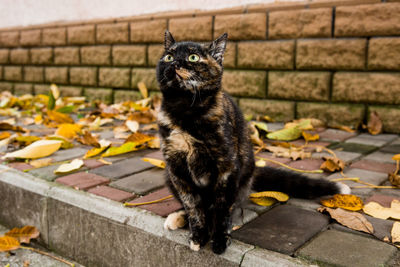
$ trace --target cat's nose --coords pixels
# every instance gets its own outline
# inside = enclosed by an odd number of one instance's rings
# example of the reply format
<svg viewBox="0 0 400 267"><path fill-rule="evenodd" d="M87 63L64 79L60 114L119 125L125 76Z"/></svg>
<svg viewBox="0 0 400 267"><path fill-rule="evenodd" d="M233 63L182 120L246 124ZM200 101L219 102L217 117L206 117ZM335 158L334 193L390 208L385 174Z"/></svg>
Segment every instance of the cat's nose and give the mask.
<svg viewBox="0 0 400 267"><path fill-rule="evenodd" d="M178 62L176 61L171 64L175 67L174 68L179 70L180 68L180 66Z"/></svg>

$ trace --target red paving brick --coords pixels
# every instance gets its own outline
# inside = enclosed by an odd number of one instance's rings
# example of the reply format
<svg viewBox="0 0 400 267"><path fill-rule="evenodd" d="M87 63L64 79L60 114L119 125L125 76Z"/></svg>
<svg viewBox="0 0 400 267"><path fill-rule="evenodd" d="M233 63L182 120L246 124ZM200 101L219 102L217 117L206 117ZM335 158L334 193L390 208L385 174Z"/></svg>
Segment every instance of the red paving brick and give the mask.
<svg viewBox="0 0 400 267"><path fill-rule="evenodd" d="M324 161L325 160L319 159L303 159L305 160L300 160L294 161L288 164L291 167L303 170L319 170L321 165Z"/></svg>
<svg viewBox="0 0 400 267"><path fill-rule="evenodd" d="M368 170L372 171L385 173L394 172L396 168L396 166L395 164L383 163L365 160L361 160L356 162L351 165L352 168L356 168L361 169Z"/></svg>
<svg viewBox="0 0 400 267"><path fill-rule="evenodd" d="M145 209L159 215L163 217L165 217L171 213L176 211L183 208L182 207L182 206L179 201L178 201L174 198L157 203L152 204L137 206L140 208ZM172 194L171 193L166 186L164 188L145 196L134 200L129 202L130 203L139 203L157 200Z"/></svg>
<svg viewBox="0 0 400 267"><path fill-rule="evenodd" d="M106 164L102 163L99 161L95 159L86 159L84 160L84 164L87 168L91 169L100 167L105 165Z"/></svg>
<svg viewBox="0 0 400 267"><path fill-rule="evenodd" d="M374 194L366 200L365 199L365 204L369 203L370 202L376 202L380 204L381 206L386 207L391 207L391 202L395 199L400 200L400 198L392 196L378 194Z"/></svg>
<svg viewBox="0 0 400 267"><path fill-rule="evenodd" d="M12 162L14 163L9 163L8 166L15 169L22 171L28 170L33 168L33 166L29 164L22 162Z"/></svg>
<svg viewBox="0 0 400 267"><path fill-rule="evenodd" d="M86 190L93 187L100 185L106 184L110 182L110 180L101 176L91 173L81 172L69 175L58 178L56 181L62 184L73 187L80 190Z"/></svg>
<svg viewBox="0 0 400 267"><path fill-rule="evenodd" d="M291 160L287 158L281 158L272 156L272 153L263 152L256 154L256 157L259 156L257 157L265 158L280 162L281 163L287 164L292 161ZM279 165L268 161L264 161L266 162L266 166L273 167L282 167ZM256 158L256 159L257 162L258 158Z"/></svg>
<svg viewBox="0 0 400 267"><path fill-rule="evenodd" d="M88 192L99 196L100 196L116 201L121 202L125 201L134 197L135 195L131 193L117 189L108 186L102 185L89 189Z"/></svg>

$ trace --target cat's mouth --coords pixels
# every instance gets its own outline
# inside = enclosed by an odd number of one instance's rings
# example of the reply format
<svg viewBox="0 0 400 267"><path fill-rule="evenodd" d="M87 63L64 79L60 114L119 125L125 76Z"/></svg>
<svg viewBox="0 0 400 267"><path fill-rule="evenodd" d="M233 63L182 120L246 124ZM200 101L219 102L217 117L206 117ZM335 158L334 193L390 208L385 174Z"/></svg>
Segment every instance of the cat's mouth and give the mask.
<svg viewBox="0 0 400 267"><path fill-rule="evenodd" d="M181 78L184 80L188 80L192 75L191 72L186 69L182 68L178 69L175 69L176 74Z"/></svg>

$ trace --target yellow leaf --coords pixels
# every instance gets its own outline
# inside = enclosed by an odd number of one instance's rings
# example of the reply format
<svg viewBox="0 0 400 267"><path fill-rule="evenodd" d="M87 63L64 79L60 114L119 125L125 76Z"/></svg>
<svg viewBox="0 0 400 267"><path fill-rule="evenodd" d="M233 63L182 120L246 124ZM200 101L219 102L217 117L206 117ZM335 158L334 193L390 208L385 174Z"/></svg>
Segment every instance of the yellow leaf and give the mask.
<svg viewBox="0 0 400 267"><path fill-rule="evenodd" d="M144 98L148 98L148 90L144 82L139 82L137 85L141 94L143 97Z"/></svg>
<svg viewBox="0 0 400 267"><path fill-rule="evenodd" d="M358 197L354 195L344 194L335 194L332 198L326 199L321 200L321 204L327 207L334 208L340 208L353 211L357 211L362 209L363 208L363 204L362 200Z"/></svg>
<svg viewBox="0 0 400 267"><path fill-rule="evenodd" d="M138 132L134 133L132 133L126 140L125 142L134 142L142 144L152 140L156 138L153 136L148 135Z"/></svg>
<svg viewBox="0 0 400 267"><path fill-rule="evenodd" d="M268 127L266 123L262 122L252 121L251 124L252 124L258 129L263 131L268 132Z"/></svg>
<svg viewBox="0 0 400 267"><path fill-rule="evenodd" d="M36 125L37 123L37 125L42 123L43 122L43 118L41 114L39 114L35 116L34 121Z"/></svg>
<svg viewBox="0 0 400 267"><path fill-rule="evenodd" d="M263 191L265 192L261 192L253 193L249 195L249 199L254 203L263 206L270 206L276 202L276 201L285 202L289 199L288 195L284 193L275 191Z"/></svg>
<svg viewBox="0 0 400 267"><path fill-rule="evenodd" d="M363 211L367 214L374 217L382 219L386 219L390 218L398 220L400 220L400 201L398 200L393 200L390 208L383 207L378 203L374 202L370 202L364 206Z"/></svg>
<svg viewBox="0 0 400 267"><path fill-rule="evenodd" d="M57 140L62 142L61 147L63 149L68 149L73 147L74 146L73 144L62 137L58 136L49 136L45 138L48 140Z"/></svg>
<svg viewBox="0 0 400 267"><path fill-rule="evenodd" d="M69 115L52 110L48 110L47 113L48 117L52 120L58 123L68 123L73 124L74 122L72 118Z"/></svg>
<svg viewBox="0 0 400 267"><path fill-rule="evenodd" d="M297 139L301 136L302 131L298 126L294 126L294 127L283 129L267 134L267 138L275 140L284 141L291 141Z"/></svg>
<svg viewBox="0 0 400 267"><path fill-rule="evenodd" d="M357 212L352 212L346 211L340 208L334 209L323 207L319 208L318 207L318 211L322 213L324 212L328 212L333 219L334 219L341 224L345 226L354 230L360 231L372 234L374 231L374 229L371 223L361 214Z"/></svg>
<svg viewBox="0 0 400 267"><path fill-rule="evenodd" d="M266 166L266 162L265 161L260 159L261 160L257 160L255 163L256 166L259 167L265 167Z"/></svg>
<svg viewBox="0 0 400 267"><path fill-rule="evenodd" d="M396 243L400 242L400 222L395 222L393 225L391 232L392 239L392 243Z"/></svg>
<svg viewBox="0 0 400 267"><path fill-rule="evenodd" d="M72 139L76 137L77 135L81 130L82 126L78 124L77 124L64 123L59 125L55 133L55 135L61 136L68 139Z"/></svg>
<svg viewBox="0 0 400 267"><path fill-rule="evenodd" d="M16 141L22 145L25 146L29 145L36 141L41 140L41 138L37 136L18 136L15 138L15 142Z"/></svg>
<svg viewBox="0 0 400 267"><path fill-rule="evenodd" d="M6 233L5 232L5 236L13 237L21 243L30 243L30 240L38 238L40 233L36 227L27 225L21 228L14 228Z"/></svg>
<svg viewBox="0 0 400 267"><path fill-rule="evenodd" d="M80 159L74 159L69 163L63 164L58 167L54 172L56 174L66 173L80 169L83 166L84 162Z"/></svg>
<svg viewBox="0 0 400 267"><path fill-rule="evenodd" d="M9 236L4 236L0 237L0 252L10 251L18 249L20 246L20 244L17 239L14 238Z"/></svg>
<svg viewBox="0 0 400 267"><path fill-rule="evenodd" d="M298 120L294 120L296 121L289 122L285 124L284 129L286 129L296 127L300 129L301 130L311 130L314 128L311 122L313 120L311 119L300 119Z"/></svg>
<svg viewBox="0 0 400 267"><path fill-rule="evenodd" d="M152 158L142 158L143 161L148 162L153 165L158 167L164 169L166 165L164 161L158 159Z"/></svg>
<svg viewBox="0 0 400 267"><path fill-rule="evenodd" d="M108 157L122 154L134 151L137 151L138 149L139 144L138 144L134 142L128 142L118 147L110 147L106 152L102 154L102 157Z"/></svg>
<svg viewBox="0 0 400 267"><path fill-rule="evenodd" d="M47 166L51 164L53 160L52 158L45 158L43 159L33 160L28 163L35 168L39 168Z"/></svg>
<svg viewBox="0 0 400 267"><path fill-rule="evenodd" d="M303 139L304 137L305 141L309 142L310 141L315 141L319 140L319 135L317 134L313 135L305 131L302 131Z"/></svg>
<svg viewBox="0 0 400 267"><path fill-rule="evenodd" d="M393 156L392 159L392 160L399 161L400 161L400 154L397 154Z"/></svg>
<svg viewBox="0 0 400 267"><path fill-rule="evenodd" d="M93 148L86 152L86 153L83 158L85 159L96 156L97 155L101 153L107 149L111 144L111 142L103 139L99 141L100 147L101 148Z"/></svg>
<svg viewBox="0 0 400 267"><path fill-rule="evenodd" d="M0 140L2 140L10 137L11 135L11 133L9 132L1 132L0 135Z"/></svg>
<svg viewBox="0 0 400 267"><path fill-rule="evenodd" d="M50 87L51 93L52 91L53 96L55 99L56 101L60 96L60 92L56 84L51 84Z"/></svg>
<svg viewBox="0 0 400 267"><path fill-rule="evenodd" d="M388 173L388 176L390 183L394 186L400 187L400 175L396 173Z"/></svg>
<svg viewBox="0 0 400 267"><path fill-rule="evenodd" d="M324 157L325 160L326 161L321 164L320 169L321 169L328 172L332 172L339 171L343 170L345 166L345 162L340 159L336 157Z"/></svg>
<svg viewBox="0 0 400 267"><path fill-rule="evenodd" d="M125 124L131 132L136 133L139 128L139 123L137 121L131 120L127 120L125 123Z"/></svg>
<svg viewBox="0 0 400 267"><path fill-rule="evenodd" d="M0 130L9 130L19 132L26 132L27 130L19 126L15 126L7 122L2 121L1 123L0 121Z"/></svg>
<svg viewBox="0 0 400 267"><path fill-rule="evenodd" d="M8 153L2 158L33 158L31 159L45 157L50 155L57 151L61 146L62 142L61 141L53 140L39 140L24 148L10 153Z"/></svg>

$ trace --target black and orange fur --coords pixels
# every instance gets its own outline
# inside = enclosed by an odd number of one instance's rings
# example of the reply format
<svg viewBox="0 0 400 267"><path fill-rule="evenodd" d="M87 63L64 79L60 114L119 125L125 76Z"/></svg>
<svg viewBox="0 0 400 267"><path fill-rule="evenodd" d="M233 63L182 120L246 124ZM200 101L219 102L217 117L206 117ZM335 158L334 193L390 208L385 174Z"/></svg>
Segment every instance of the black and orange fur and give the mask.
<svg viewBox="0 0 400 267"><path fill-rule="evenodd" d="M258 190L274 190L287 192L294 196L309 198L340 192L340 186L328 181L311 179L304 176L272 168L255 168L252 144L249 137L249 130L241 112L230 96L221 90L221 80L223 73L223 57L227 40L227 34L222 35L210 44L202 44L191 42L176 42L167 30L165 36L165 51L157 66L157 77L163 97L161 109L158 119L160 134L162 138L162 149L166 162L166 182L173 194L183 205L189 225L191 249L197 250L211 239L212 250L219 254L224 252L229 243L229 235L231 227L231 215L234 208L252 187ZM198 61L192 62L188 59L193 54Z"/></svg>

